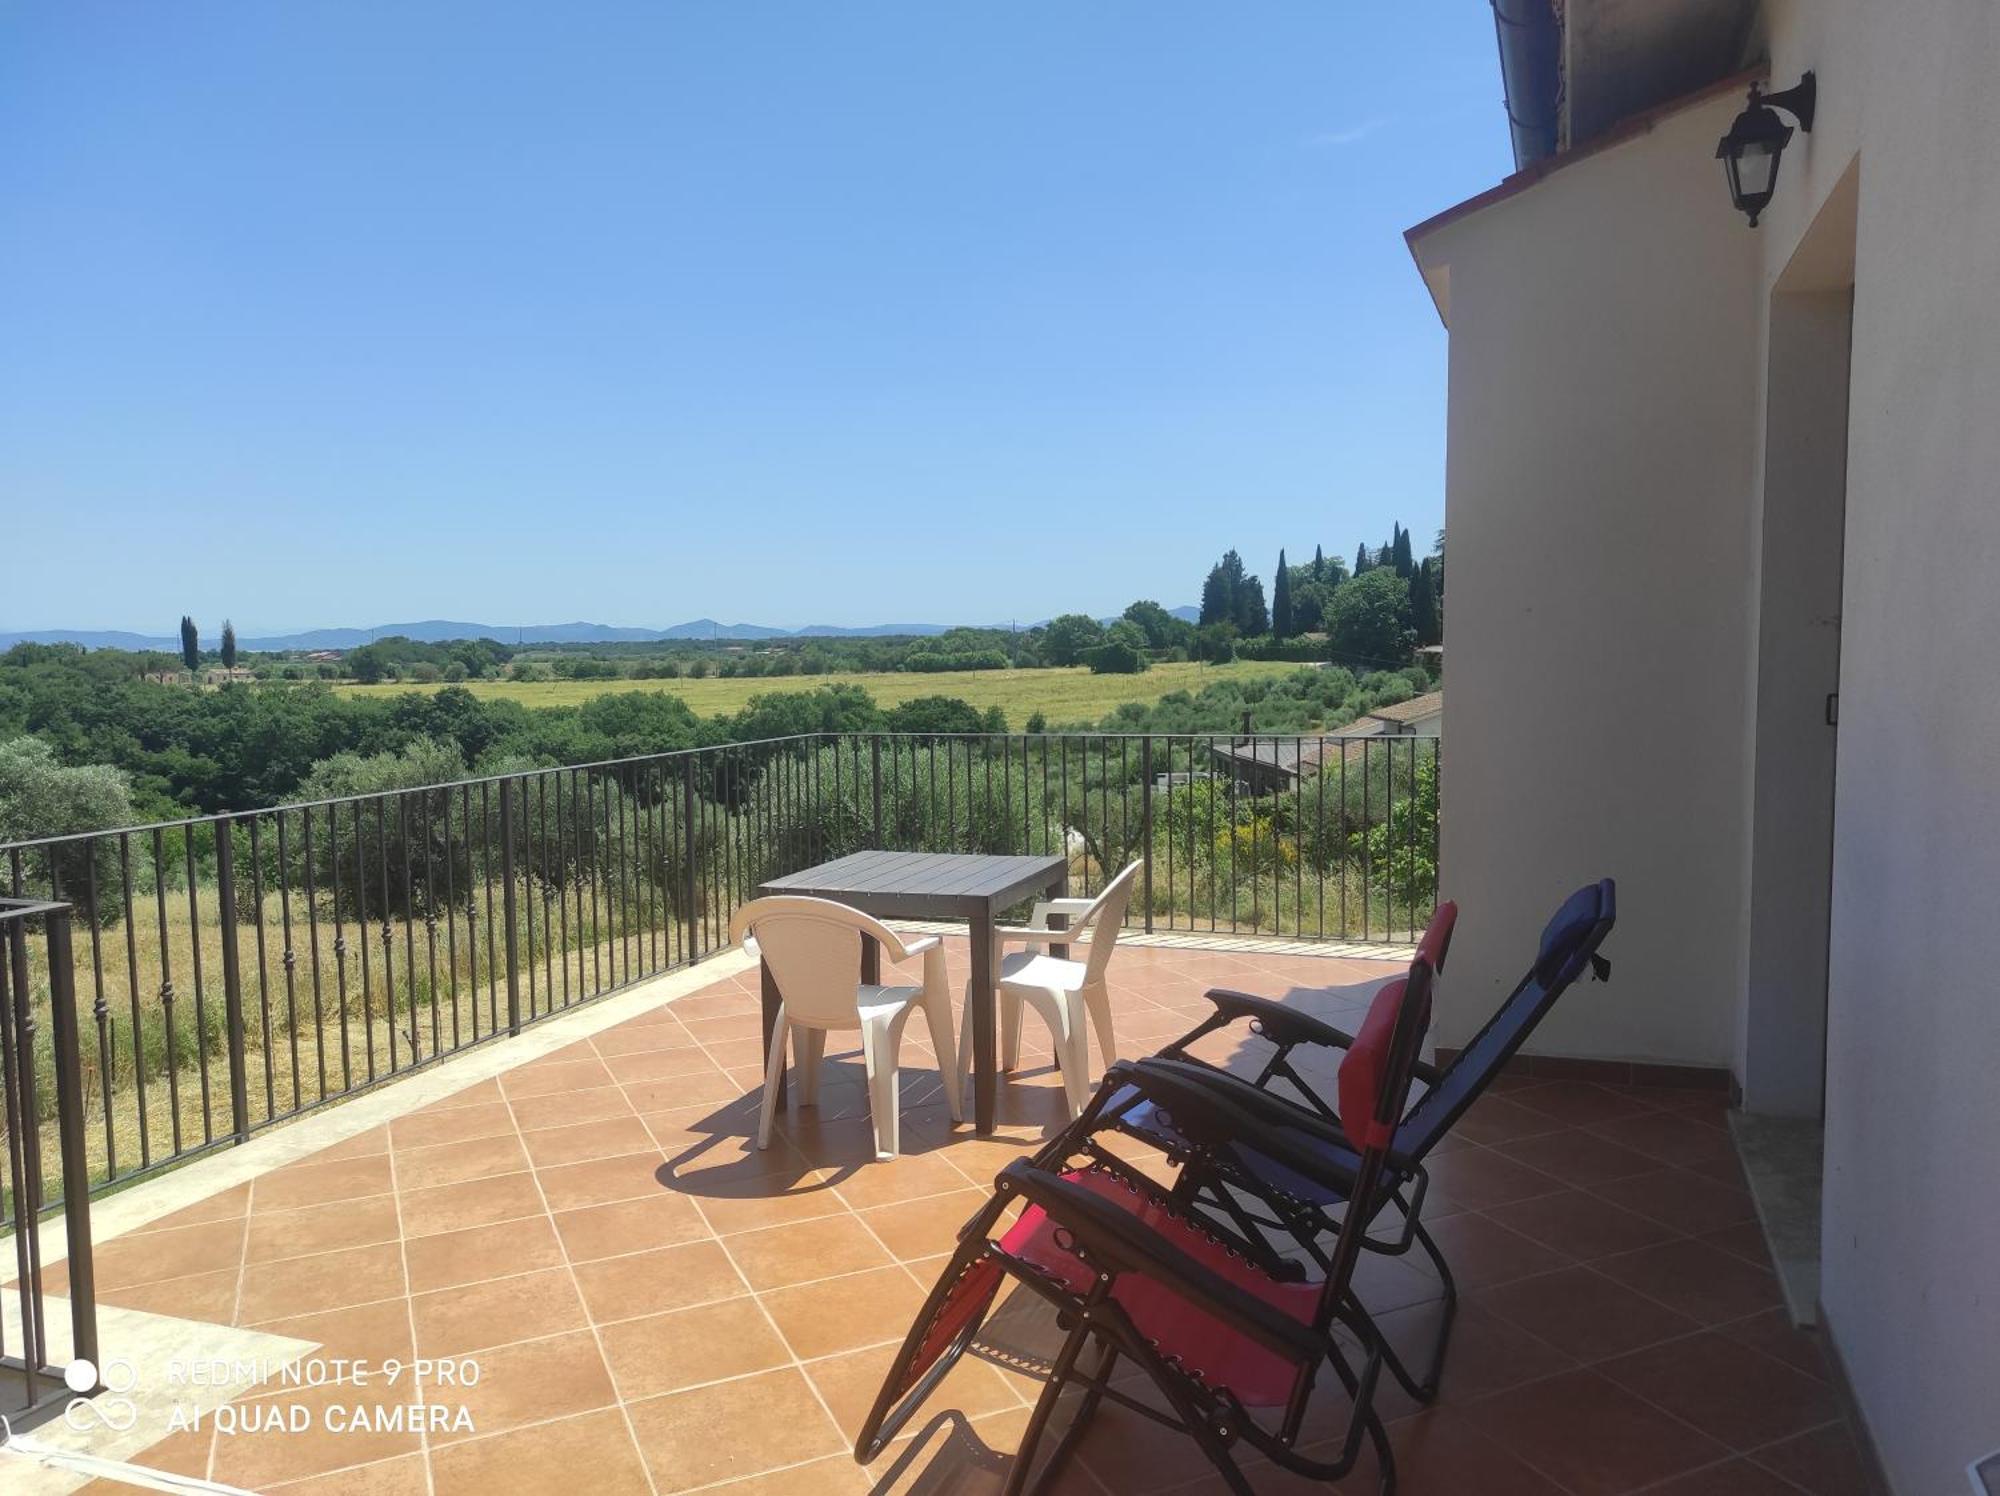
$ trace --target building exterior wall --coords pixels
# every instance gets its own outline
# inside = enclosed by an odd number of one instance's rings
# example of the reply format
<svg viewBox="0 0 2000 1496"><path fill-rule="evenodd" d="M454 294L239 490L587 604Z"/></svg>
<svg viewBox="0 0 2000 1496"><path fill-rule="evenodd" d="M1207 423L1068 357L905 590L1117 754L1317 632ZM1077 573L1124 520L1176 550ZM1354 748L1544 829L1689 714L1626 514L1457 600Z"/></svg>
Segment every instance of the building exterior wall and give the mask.
<svg viewBox="0 0 2000 1496"><path fill-rule="evenodd" d="M1711 151L1739 104L1731 97L1694 109L1431 234L1422 253L1449 266L1450 380L1447 474L1450 688L1446 698L1441 891L1465 904L1438 1018L1440 1043L1463 1043L1527 966L1539 926L1575 886L1609 874L1620 887L1611 984L1579 988L1556 1007L1532 1042L1538 1053L1729 1065L1744 948L1747 671L1755 630L1749 601L1756 446L1755 243L1729 207Z"/></svg>
<svg viewBox="0 0 2000 1496"><path fill-rule="evenodd" d="M1839 745L1828 988L1826 1160L1822 1277L1824 1311L1892 1481L1907 1496L1964 1489L1964 1464L2000 1443L2000 917L2000 587L2000 102L1990 78L2000 47L2000 8L1985 0L1885 6L1869 0L1799 0L1766 8L1774 80L1782 87L1812 67L1821 90L1816 128L1785 161L1776 199L1758 232L1765 284L1775 285L1819 206L1858 160Z"/></svg>
<svg viewBox="0 0 2000 1496"><path fill-rule="evenodd" d="M1569 996L1535 1041L1541 1051L1739 1065L1753 1024L1749 919L1764 557L1765 376L1770 306L1808 231L1844 178L1856 182L1837 770L1826 971L1823 1313L1895 1490L1909 1496L1963 1489L1966 1462L2000 1444L2000 666L2000 128L2000 99L1988 77L2000 49L2000 9L1988 0L1767 0L1760 22L1776 88L1817 71L1819 118L1787 151L1775 200L1754 232L1729 208L1712 151L1741 97L1696 105L1513 196L1431 230L1419 246L1428 278L1450 296L1451 755L1444 791L1443 890L1467 905L1439 1018L1442 1042L1460 1042L1525 962L1528 933L1563 890L1604 873L1621 883L1613 984Z"/></svg>

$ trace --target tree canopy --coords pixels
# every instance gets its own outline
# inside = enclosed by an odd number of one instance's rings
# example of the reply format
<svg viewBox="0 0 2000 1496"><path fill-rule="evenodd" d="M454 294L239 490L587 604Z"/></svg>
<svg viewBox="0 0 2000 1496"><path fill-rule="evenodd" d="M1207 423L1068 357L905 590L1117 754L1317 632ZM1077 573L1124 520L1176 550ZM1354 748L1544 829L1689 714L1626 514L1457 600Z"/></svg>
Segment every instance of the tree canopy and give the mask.
<svg viewBox="0 0 2000 1496"><path fill-rule="evenodd" d="M1082 663L1086 652L1103 641L1104 628L1093 618L1083 614L1072 613L1058 616L1049 623L1043 632L1042 653L1046 664L1064 666Z"/></svg>
<svg viewBox="0 0 2000 1496"><path fill-rule="evenodd" d="M1326 622L1332 654L1336 660L1390 666L1409 658L1410 608L1409 583L1388 567L1377 567L1336 589L1328 606Z"/></svg>

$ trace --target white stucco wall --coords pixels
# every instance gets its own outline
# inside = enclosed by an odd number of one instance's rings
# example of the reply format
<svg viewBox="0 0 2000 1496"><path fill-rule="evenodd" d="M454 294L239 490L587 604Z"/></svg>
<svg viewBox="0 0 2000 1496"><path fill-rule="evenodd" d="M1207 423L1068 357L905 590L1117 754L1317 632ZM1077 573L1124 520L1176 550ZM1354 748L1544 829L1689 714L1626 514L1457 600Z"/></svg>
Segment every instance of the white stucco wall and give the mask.
<svg viewBox="0 0 2000 1496"><path fill-rule="evenodd" d="M1776 199L1753 233L1728 208L1711 151L1741 99L1705 104L1427 235L1420 250L1433 285L1448 284L1451 339L1448 640L1452 658L1442 883L1466 905L1439 1019L1444 1042L1463 1036L1522 965L1526 935L1560 891L1600 872L1621 880L1614 983L1574 993L1536 1040L1543 1052L1737 1064L1748 1023L1748 905L1757 681L1767 302L1841 176L1858 162L1836 811L1827 971L1823 1310L1894 1487L1903 1496L1962 1491L1966 1461L2000 1444L2000 608L2000 97L2000 7L1991 0L1770 0L1763 13L1775 87L1817 70L1820 118L1787 152Z"/></svg>
<svg viewBox="0 0 2000 1496"><path fill-rule="evenodd" d="M1819 74L1819 121L1786 173L1760 236L1766 282L1776 280L1804 228L1849 163L1859 160L1839 755L1828 997L1827 1148L1822 1297L1826 1315L1895 1486L1907 1496L1964 1490L1963 1464L2000 1443L2000 652L2000 99L1991 82L2000 54L2000 9L1989 0L1929 0L1921 6L1818 0L1767 8L1773 75L1783 85L1809 66Z"/></svg>
<svg viewBox="0 0 2000 1496"><path fill-rule="evenodd" d="M1423 260L1449 266L1450 384L1447 474L1449 686L1441 886L1464 907L1438 1019L1440 1042L1461 1043L1525 969L1541 924L1570 889L1608 874L1619 882L1610 985L1583 985L1565 998L1532 1041L1536 1053L1729 1065L1744 948L1747 666L1755 630L1749 600L1757 414L1755 243L1728 204L1711 151L1740 103L1732 97L1695 108L1426 236Z"/></svg>

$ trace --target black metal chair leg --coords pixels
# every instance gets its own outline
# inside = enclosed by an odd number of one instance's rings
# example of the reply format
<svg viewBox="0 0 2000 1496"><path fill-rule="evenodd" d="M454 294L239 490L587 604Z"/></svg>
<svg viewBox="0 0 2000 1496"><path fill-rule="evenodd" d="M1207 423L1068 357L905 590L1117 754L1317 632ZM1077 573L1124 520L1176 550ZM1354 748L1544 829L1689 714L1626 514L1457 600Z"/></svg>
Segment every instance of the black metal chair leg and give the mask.
<svg viewBox="0 0 2000 1496"><path fill-rule="evenodd" d="M1034 1454L1075 1369L1076 1360L1094 1335L1087 1324L1080 1324L1070 1334L1053 1363L1049 1378L1034 1408L1002 1490L1002 1496L1027 1496L1029 1475L1034 1465ZM1101 1397L1101 1383L1086 1399L1070 1429L1065 1432L1047 1468L1031 1490L1039 1492L1046 1485L1070 1450Z"/></svg>
<svg viewBox="0 0 2000 1496"><path fill-rule="evenodd" d="M1118 1353L1110 1343L1100 1340L1099 1344L1103 1353L1095 1370L1085 1378L1089 1385L1084 1397L1047 1462L1034 1488L1039 1491L1055 1479L1064 1468L1090 1425L1101 1402L1118 1358Z"/></svg>

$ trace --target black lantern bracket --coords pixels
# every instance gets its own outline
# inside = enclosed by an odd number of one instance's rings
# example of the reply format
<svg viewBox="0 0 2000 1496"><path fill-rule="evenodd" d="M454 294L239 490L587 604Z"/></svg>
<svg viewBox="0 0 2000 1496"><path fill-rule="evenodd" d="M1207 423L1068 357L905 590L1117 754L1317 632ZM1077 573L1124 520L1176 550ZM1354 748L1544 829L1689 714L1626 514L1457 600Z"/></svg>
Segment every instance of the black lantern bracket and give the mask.
<svg viewBox="0 0 2000 1496"><path fill-rule="evenodd" d="M1800 82L1792 88L1771 94L1762 94L1758 85L1753 84L1750 93L1752 108L1760 102L1765 107L1786 112L1793 116L1801 133L1811 133L1816 109L1816 75L1811 69L1803 73Z"/></svg>

